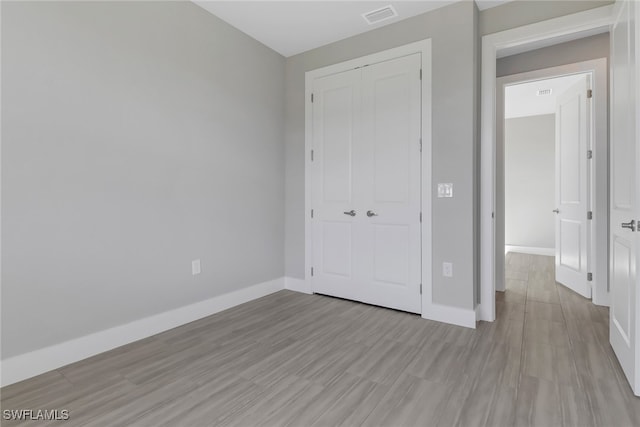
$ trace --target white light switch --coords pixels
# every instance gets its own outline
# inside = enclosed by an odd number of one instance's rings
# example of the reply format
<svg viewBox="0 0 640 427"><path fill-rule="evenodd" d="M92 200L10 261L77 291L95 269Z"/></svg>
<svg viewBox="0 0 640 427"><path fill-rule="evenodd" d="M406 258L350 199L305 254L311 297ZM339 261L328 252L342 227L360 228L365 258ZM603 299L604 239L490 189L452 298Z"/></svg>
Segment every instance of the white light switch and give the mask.
<svg viewBox="0 0 640 427"><path fill-rule="evenodd" d="M452 198L453 196L453 184L451 183L438 183L438 198Z"/></svg>
<svg viewBox="0 0 640 427"><path fill-rule="evenodd" d="M444 278L445 277L453 277L453 264L449 262L443 262L442 269Z"/></svg>
<svg viewBox="0 0 640 427"><path fill-rule="evenodd" d="M192 275L197 275L201 273L201 268L200 259L197 259L192 261Z"/></svg>

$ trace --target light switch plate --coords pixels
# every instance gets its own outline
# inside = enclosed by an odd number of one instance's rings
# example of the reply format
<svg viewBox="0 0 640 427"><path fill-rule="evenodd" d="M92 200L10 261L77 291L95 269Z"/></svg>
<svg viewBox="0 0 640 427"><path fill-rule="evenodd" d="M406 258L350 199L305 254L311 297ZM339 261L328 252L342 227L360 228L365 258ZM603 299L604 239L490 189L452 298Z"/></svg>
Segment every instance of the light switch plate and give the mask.
<svg viewBox="0 0 640 427"><path fill-rule="evenodd" d="M438 183L438 198L452 198L453 196L453 184L451 183Z"/></svg>

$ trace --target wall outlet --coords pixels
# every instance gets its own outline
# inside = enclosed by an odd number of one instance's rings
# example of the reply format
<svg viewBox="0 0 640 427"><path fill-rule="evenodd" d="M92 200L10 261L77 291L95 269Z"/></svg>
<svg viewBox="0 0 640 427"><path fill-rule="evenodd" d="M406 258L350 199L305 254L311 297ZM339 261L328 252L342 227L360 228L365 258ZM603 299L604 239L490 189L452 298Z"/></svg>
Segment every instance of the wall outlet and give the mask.
<svg viewBox="0 0 640 427"><path fill-rule="evenodd" d="M453 264L450 262L443 262L442 269L442 273L444 277L453 277Z"/></svg>
<svg viewBox="0 0 640 427"><path fill-rule="evenodd" d="M200 259L197 259L192 261L192 275L197 275L201 273L201 268Z"/></svg>

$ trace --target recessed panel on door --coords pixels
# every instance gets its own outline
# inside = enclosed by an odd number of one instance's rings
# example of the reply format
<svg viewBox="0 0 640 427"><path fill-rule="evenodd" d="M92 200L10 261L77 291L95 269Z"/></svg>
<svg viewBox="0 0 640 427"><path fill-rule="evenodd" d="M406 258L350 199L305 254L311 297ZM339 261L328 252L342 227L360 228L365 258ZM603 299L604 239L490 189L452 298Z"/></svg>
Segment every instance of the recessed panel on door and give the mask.
<svg viewBox="0 0 640 427"><path fill-rule="evenodd" d="M581 121L580 113L581 109L580 102L585 102L581 96L576 96L559 105L559 111L556 118L559 122L559 128L560 136L556 142L559 146L560 161L559 165L560 177L559 197L562 204L575 203L580 203L581 197L581 190L583 174L581 172L580 152L581 148L580 139L584 131L581 127L585 125ZM581 85L582 90L586 92L586 85ZM586 152L582 154L586 156Z"/></svg>
<svg viewBox="0 0 640 427"><path fill-rule="evenodd" d="M565 267L577 272L581 272L581 266L582 262L581 257L581 245L582 225L580 221L561 219L559 229L560 255L559 264L563 267Z"/></svg>
<svg viewBox="0 0 640 427"><path fill-rule="evenodd" d="M347 202L351 201L352 145L354 135L353 122L353 110L354 94L353 87L349 85L326 90L323 94L322 105L323 111L321 124L322 144L318 154L322 156L323 198L325 202Z"/></svg>
<svg viewBox="0 0 640 427"><path fill-rule="evenodd" d="M613 279L616 284L612 291L612 301L610 309L611 320L619 334L628 345L630 341L631 300L631 287L634 286L632 282L631 266L633 265L631 244L628 240L617 237L614 240L612 250L612 267Z"/></svg>
<svg viewBox="0 0 640 427"><path fill-rule="evenodd" d="M410 248L411 250L410 226L403 224L378 224L373 226L374 233L373 272L373 279L378 283L404 287L405 288L409 286L410 272Z"/></svg>
<svg viewBox="0 0 640 427"><path fill-rule="evenodd" d="M415 91L415 74L412 80L406 73L381 76L372 83L371 106L373 115L370 129L372 138L374 202L397 203L405 203L409 202L411 169L408 164L410 160L410 143L416 144L415 122L416 118L411 112L412 89Z"/></svg>
<svg viewBox="0 0 640 427"><path fill-rule="evenodd" d="M323 245L322 250L322 273L326 275L334 275L341 276L345 278L351 278L352 274L352 226L350 223L329 221L324 221L322 225L322 236L320 237Z"/></svg>

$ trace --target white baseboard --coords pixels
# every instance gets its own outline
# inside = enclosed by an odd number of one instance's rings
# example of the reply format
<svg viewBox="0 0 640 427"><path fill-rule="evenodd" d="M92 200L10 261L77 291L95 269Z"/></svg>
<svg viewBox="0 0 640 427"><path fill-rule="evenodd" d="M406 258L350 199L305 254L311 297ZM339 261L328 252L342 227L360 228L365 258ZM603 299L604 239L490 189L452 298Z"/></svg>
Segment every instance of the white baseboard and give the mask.
<svg viewBox="0 0 640 427"><path fill-rule="evenodd" d="M148 337L244 303L284 289L285 278L278 278L202 301L125 324L31 352L8 358L0 362L0 385L5 386L49 371L135 341Z"/></svg>
<svg viewBox="0 0 640 427"><path fill-rule="evenodd" d="M302 279L290 277L285 277L284 280L285 286L284 284L285 289L303 293L308 294L312 294L312 292L306 281Z"/></svg>
<svg viewBox="0 0 640 427"><path fill-rule="evenodd" d="M477 317L476 309L465 309L437 304L431 304L427 306L423 306L422 318L436 321L476 329L476 315Z"/></svg>
<svg viewBox="0 0 640 427"><path fill-rule="evenodd" d="M509 252L513 252L529 254L551 256L555 256L555 248L528 247L523 246L519 246L505 245L505 254Z"/></svg>

